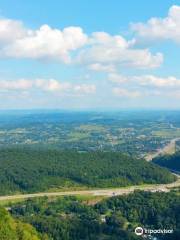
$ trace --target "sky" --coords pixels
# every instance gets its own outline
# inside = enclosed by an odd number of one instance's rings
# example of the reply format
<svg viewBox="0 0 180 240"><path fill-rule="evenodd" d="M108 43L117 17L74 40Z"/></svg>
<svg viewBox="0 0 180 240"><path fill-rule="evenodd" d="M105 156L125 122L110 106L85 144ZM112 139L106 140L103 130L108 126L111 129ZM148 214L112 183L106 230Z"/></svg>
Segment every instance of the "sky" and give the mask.
<svg viewBox="0 0 180 240"><path fill-rule="evenodd" d="M49 1L39 0L24 1L0 0L0 109L88 109L109 110L114 109L118 110L125 109L180 109L180 1L166 0L153 0L149 1L139 0L128 0L124 1L114 0L60 0Z"/></svg>

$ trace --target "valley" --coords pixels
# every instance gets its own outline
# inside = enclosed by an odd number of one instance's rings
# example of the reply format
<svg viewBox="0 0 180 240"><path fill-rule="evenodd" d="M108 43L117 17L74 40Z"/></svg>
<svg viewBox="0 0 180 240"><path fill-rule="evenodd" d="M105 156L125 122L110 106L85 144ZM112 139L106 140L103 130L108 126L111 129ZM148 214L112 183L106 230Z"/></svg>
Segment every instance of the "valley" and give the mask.
<svg viewBox="0 0 180 240"><path fill-rule="evenodd" d="M173 229L172 240L176 239L179 234L179 200L180 178L179 174L180 162L179 150L180 130L180 112L176 111L168 112L142 112L115 112L111 113L95 112L26 112L0 113L0 238L6 236L5 240L95 240L130 240L151 239L156 235L139 237L133 231L138 225L147 228L164 228ZM160 234L157 239L166 240L165 236ZM172 218L165 218L170 214Z"/></svg>

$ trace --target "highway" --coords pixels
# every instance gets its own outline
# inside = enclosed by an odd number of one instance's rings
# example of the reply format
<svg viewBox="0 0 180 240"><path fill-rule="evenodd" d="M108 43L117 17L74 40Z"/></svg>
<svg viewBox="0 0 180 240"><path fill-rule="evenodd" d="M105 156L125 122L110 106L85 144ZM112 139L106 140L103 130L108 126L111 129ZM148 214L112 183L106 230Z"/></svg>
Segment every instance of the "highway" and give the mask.
<svg viewBox="0 0 180 240"><path fill-rule="evenodd" d="M20 199L28 199L38 197L43 197L62 196L81 195L103 196L111 197L112 196L123 195L131 193L135 191L136 190L148 191L155 192L167 192L171 190L169 189L176 187L180 187L180 178L179 175L177 181L169 184L160 184L144 185L140 185L132 186L124 188L104 189L92 189L75 191L49 192L43 192L27 194L23 194L6 196L0 196L0 201L4 201L8 200L8 201Z"/></svg>
<svg viewBox="0 0 180 240"><path fill-rule="evenodd" d="M148 153L145 157L145 158L147 161L151 161L152 159L161 155L170 154L176 153L175 152L176 141L180 140L180 138L174 138L176 139L172 139L167 145L162 148L157 150L157 152L153 153Z"/></svg>

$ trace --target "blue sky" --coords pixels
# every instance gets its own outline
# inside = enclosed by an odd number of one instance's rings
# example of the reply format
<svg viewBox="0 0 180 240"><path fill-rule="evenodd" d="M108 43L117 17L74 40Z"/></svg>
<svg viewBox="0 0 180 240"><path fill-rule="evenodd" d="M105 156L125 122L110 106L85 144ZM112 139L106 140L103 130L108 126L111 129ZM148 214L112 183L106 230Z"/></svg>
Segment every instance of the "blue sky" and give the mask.
<svg viewBox="0 0 180 240"><path fill-rule="evenodd" d="M108 109L157 108L180 109L180 68L179 64L180 48L180 5L178 1L162 0L150 1L138 0L134 1L104 0L89 0L33 1L16 1L15 5L9 0L0 0L0 109L58 108L63 109Z"/></svg>

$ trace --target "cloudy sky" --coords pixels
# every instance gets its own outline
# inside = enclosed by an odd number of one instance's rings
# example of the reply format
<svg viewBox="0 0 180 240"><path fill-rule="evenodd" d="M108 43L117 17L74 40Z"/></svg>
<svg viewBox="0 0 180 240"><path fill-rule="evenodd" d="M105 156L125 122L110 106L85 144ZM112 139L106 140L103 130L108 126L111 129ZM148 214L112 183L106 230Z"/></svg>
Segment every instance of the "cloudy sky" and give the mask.
<svg viewBox="0 0 180 240"><path fill-rule="evenodd" d="M39 0L24 1L0 0L0 109L30 109L34 108L85 109L154 109L180 109L180 5L178 0L153 0L149 1L139 0L128 0L124 1L114 0L60 0L49 1Z"/></svg>

